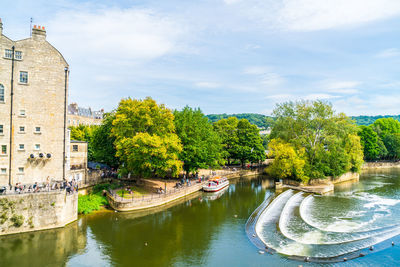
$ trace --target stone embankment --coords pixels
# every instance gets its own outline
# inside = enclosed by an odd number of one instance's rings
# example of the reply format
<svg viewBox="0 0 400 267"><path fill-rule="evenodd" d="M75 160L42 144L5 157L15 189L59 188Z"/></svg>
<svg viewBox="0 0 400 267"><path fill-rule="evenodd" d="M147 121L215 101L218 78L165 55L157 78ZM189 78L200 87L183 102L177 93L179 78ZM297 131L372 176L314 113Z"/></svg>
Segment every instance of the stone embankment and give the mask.
<svg viewBox="0 0 400 267"><path fill-rule="evenodd" d="M348 172L338 177L327 177L324 179L314 179L310 181L309 185L304 185L299 182L291 180L285 179L281 182L276 182L276 189L290 188L291 189L298 190L310 193L325 194L329 193L334 191L334 185L340 183L350 181L358 181L360 175L357 173Z"/></svg>
<svg viewBox="0 0 400 267"><path fill-rule="evenodd" d="M362 169L386 168L396 168L400 167L400 161L395 162L391 161L378 161L374 162L365 162L362 167Z"/></svg>
<svg viewBox="0 0 400 267"><path fill-rule="evenodd" d="M4 235L25 232L35 231L62 227L76 220L77 220L78 198L78 193L67 194L64 189L63 191L57 191L43 192L24 194L2 195L0 197L0 235Z"/></svg>
<svg viewBox="0 0 400 267"><path fill-rule="evenodd" d="M152 194L147 196L127 198L128 197L122 197L117 194L116 191L107 191L107 197L111 207L115 210L120 211L133 211L147 209L152 208L163 205L184 197L198 191L202 190L202 186L206 183L205 182L199 183L192 181L192 185L179 188L167 191L167 193L157 194ZM232 171L222 170L214 171L214 174L218 176L223 176L229 179L258 175L262 169L256 169L254 170L240 170Z"/></svg>

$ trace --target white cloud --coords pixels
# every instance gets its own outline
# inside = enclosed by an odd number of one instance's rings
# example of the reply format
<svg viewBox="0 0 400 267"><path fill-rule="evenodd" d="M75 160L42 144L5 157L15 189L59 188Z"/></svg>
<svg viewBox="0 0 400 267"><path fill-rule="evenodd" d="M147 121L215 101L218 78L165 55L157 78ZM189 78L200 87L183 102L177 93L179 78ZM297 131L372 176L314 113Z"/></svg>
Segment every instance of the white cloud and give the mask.
<svg viewBox="0 0 400 267"><path fill-rule="evenodd" d="M320 93L322 94L311 94L307 95L304 97L300 97L300 99L309 100L322 100L338 98L341 96L339 96L328 94Z"/></svg>
<svg viewBox="0 0 400 267"><path fill-rule="evenodd" d="M48 24L49 37L50 41L66 55L73 58L82 57L87 60L94 59L97 61L106 60L111 61L115 60L140 61L153 59L174 51L177 47L178 40L184 31L182 27L170 18L156 13L147 9L138 9L134 8L124 9L119 8L90 10L83 8L77 10L60 13L51 21Z"/></svg>
<svg viewBox="0 0 400 267"><path fill-rule="evenodd" d="M239 2L242 0L223 0L224 3L228 5L234 4Z"/></svg>
<svg viewBox="0 0 400 267"><path fill-rule="evenodd" d="M268 66L248 66L250 67L246 67L243 71L244 74L255 75L260 75L265 74L271 70L272 69Z"/></svg>
<svg viewBox="0 0 400 267"><path fill-rule="evenodd" d="M328 92L344 94L354 94L358 93L358 89L355 88L360 85L361 85L361 82L357 81L324 81L319 85L322 89L326 89Z"/></svg>
<svg viewBox="0 0 400 267"><path fill-rule="evenodd" d="M296 31L312 31L341 28L345 28L357 26L374 21L390 18L400 14L400 1L396 0L250 0L240 2L235 5L242 14L245 13L248 18L264 22L264 26L283 30Z"/></svg>
<svg viewBox="0 0 400 267"><path fill-rule="evenodd" d="M267 73L262 76L261 84L262 84L269 87L275 87L281 85L283 82L284 84L285 79L278 74L276 73Z"/></svg>
<svg viewBox="0 0 400 267"><path fill-rule="evenodd" d="M199 82L195 83L196 88L197 87L204 88L217 88L221 86L217 83L211 82Z"/></svg>
<svg viewBox="0 0 400 267"><path fill-rule="evenodd" d="M400 50L396 48L390 48L379 52L376 56L376 57L381 58L387 58L396 57L400 55Z"/></svg>

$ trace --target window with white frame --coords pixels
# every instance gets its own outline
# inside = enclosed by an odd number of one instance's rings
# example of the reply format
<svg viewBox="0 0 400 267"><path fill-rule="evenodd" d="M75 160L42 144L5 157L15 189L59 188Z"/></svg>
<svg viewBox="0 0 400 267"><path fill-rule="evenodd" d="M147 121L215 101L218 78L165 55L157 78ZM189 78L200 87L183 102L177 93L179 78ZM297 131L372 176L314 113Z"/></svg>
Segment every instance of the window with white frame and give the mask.
<svg viewBox="0 0 400 267"><path fill-rule="evenodd" d="M0 86L0 102L4 102L5 98L5 90L3 85L1 83Z"/></svg>
<svg viewBox="0 0 400 267"><path fill-rule="evenodd" d="M22 60L22 51L15 51L15 59L20 60Z"/></svg>
<svg viewBox="0 0 400 267"><path fill-rule="evenodd" d="M40 144L35 144L34 149L36 150L40 150Z"/></svg>
<svg viewBox="0 0 400 267"><path fill-rule="evenodd" d="M19 173L24 173L24 167L19 167L18 170Z"/></svg>
<svg viewBox="0 0 400 267"><path fill-rule="evenodd" d="M0 135L4 134L4 130L3 125L0 125Z"/></svg>
<svg viewBox="0 0 400 267"><path fill-rule="evenodd" d="M26 112L23 108L23 110L20 110L19 115L22 116L26 116Z"/></svg>
<svg viewBox="0 0 400 267"><path fill-rule="evenodd" d="M24 144L19 144L19 150L24 150L25 148Z"/></svg>
<svg viewBox="0 0 400 267"><path fill-rule="evenodd" d="M5 49L5 52L4 57L10 59L12 59L12 55L13 53L11 49Z"/></svg>
<svg viewBox="0 0 400 267"><path fill-rule="evenodd" d="M7 145L1 145L1 153L2 155L6 155L7 153Z"/></svg>
<svg viewBox="0 0 400 267"><path fill-rule="evenodd" d="M25 133L25 126L20 126L19 129L20 134L21 133Z"/></svg>
<svg viewBox="0 0 400 267"><path fill-rule="evenodd" d="M7 169L5 168L1 168L0 170L0 174L6 174L7 173Z"/></svg>
<svg viewBox="0 0 400 267"><path fill-rule="evenodd" d="M73 152L78 152L78 145L73 145L73 150L72 148Z"/></svg>
<svg viewBox="0 0 400 267"><path fill-rule="evenodd" d="M41 131L41 127L40 126L36 126L35 128L35 132L38 133L42 132Z"/></svg>
<svg viewBox="0 0 400 267"><path fill-rule="evenodd" d="M28 72L24 71L20 71L20 83L26 83L24 84L28 83Z"/></svg>

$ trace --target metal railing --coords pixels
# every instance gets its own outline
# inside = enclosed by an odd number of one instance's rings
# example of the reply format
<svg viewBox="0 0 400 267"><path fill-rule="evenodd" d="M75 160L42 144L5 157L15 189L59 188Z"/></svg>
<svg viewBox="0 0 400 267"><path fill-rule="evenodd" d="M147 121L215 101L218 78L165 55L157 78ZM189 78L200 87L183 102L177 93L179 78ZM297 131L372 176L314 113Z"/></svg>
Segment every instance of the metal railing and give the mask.
<svg viewBox="0 0 400 267"><path fill-rule="evenodd" d="M49 192L61 192L65 191L69 194L77 192L78 191L74 188L68 185L64 186L62 182L54 182L49 184L49 186L46 185L48 184L43 183L37 184L34 188L34 184L28 184L17 186L19 187L13 186L0 186L0 196L5 195L10 195L31 194Z"/></svg>

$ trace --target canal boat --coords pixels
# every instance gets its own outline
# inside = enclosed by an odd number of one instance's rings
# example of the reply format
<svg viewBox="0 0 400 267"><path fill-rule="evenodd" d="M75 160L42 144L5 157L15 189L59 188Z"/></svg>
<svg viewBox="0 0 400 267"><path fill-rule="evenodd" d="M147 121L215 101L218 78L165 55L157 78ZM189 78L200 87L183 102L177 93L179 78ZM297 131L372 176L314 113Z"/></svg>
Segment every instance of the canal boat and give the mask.
<svg viewBox="0 0 400 267"><path fill-rule="evenodd" d="M227 178L223 177L216 177L211 180L210 180L204 185L203 186L203 191L208 192L215 192L219 191L228 186L229 186L229 182Z"/></svg>

